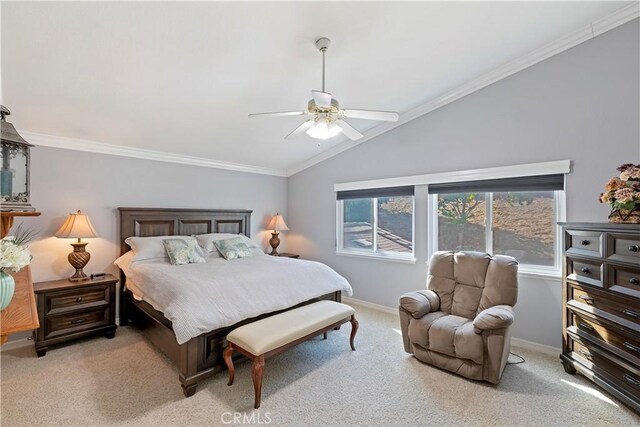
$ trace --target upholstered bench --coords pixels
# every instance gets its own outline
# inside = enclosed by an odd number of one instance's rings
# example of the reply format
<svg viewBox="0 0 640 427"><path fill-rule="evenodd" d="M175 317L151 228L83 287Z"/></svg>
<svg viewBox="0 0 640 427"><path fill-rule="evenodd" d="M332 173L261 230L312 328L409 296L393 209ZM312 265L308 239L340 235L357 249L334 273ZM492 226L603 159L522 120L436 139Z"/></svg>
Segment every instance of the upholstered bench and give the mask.
<svg viewBox="0 0 640 427"><path fill-rule="evenodd" d="M323 300L291 310L280 313L237 328L227 335L228 345L223 353L224 359L229 371L229 386L233 384L235 371L231 354L236 350L252 360L252 376L255 394L255 408L260 408L262 380L265 358L275 355L322 333L327 339L327 332L346 322L350 322L352 327L350 338L351 349L355 351L354 340L358 327L358 322L355 318L355 310L350 306L336 302Z"/></svg>

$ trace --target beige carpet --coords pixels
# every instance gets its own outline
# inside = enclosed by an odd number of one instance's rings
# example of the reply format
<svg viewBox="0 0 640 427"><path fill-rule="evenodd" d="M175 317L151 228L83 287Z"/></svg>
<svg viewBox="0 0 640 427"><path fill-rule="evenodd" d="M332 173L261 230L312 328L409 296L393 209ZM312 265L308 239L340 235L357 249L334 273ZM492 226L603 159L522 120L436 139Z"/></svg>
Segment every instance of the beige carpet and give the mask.
<svg viewBox="0 0 640 427"><path fill-rule="evenodd" d="M113 340L97 337L53 350L41 359L36 358L33 348L27 347L1 352L1 422L3 426L38 425L225 425L233 421L233 412L238 411L254 418L243 419L246 423L296 426L359 425L606 425L625 426L640 425L640 417L581 377L565 374L557 358L517 348L512 349L527 359L525 364L507 366L501 384L496 387L470 381L420 363L403 351L396 317L356 306L360 320L360 331L356 341L357 352L350 352L348 344L349 325L329 335L329 340L312 340L266 362L262 409L252 410L253 394L248 363L240 363L236 375L236 384L226 387L226 371L203 383L193 397L185 399L180 388L177 370L133 328L120 328Z"/></svg>

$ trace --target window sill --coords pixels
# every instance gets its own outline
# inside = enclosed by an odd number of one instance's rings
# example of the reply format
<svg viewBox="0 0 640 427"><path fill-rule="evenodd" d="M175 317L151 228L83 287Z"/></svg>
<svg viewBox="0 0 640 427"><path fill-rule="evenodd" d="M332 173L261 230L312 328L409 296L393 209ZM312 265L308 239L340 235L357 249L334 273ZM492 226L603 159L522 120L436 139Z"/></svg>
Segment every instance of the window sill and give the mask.
<svg viewBox="0 0 640 427"><path fill-rule="evenodd" d="M354 251L336 250L335 254L341 256L347 256L361 258L375 259L379 260L396 262L414 264L416 263L416 259L411 255L406 255L408 256L390 254L372 253L358 252Z"/></svg>
<svg viewBox="0 0 640 427"><path fill-rule="evenodd" d="M521 277L541 279L556 281L562 281L562 276L560 271L553 271L529 269L525 268L520 268L518 272L518 276Z"/></svg>

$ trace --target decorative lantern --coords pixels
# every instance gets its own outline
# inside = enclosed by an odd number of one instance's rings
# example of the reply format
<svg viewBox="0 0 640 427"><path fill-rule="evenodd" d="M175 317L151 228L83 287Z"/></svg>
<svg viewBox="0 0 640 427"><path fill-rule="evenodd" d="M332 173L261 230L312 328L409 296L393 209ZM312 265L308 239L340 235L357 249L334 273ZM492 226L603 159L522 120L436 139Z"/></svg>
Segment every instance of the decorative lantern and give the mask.
<svg viewBox="0 0 640 427"><path fill-rule="evenodd" d="M3 212L32 212L36 210L30 204L30 149L33 145L24 140L18 133L12 124L5 121L5 116L11 113L6 107L0 105L1 135L1 146L0 195L1 206L0 210Z"/></svg>

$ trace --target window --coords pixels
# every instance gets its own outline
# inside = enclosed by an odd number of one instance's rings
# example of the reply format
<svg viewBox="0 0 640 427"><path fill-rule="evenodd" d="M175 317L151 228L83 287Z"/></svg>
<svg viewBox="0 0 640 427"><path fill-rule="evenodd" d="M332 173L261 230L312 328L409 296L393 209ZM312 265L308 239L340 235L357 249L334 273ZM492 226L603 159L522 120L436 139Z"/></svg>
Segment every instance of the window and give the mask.
<svg viewBox="0 0 640 427"><path fill-rule="evenodd" d="M497 180L430 185L432 213L432 250L469 250L508 255L517 259L523 272L556 274L560 268L559 256L560 252L559 245L560 237L557 222L562 219L560 213L564 206L564 177L552 175L544 177L513 178Z"/></svg>
<svg viewBox="0 0 640 427"><path fill-rule="evenodd" d="M395 188L338 192L337 211L337 254L368 256L398 260L414 261L413 235L414 225L414 202L413 187L395 187Z"/></svg>

